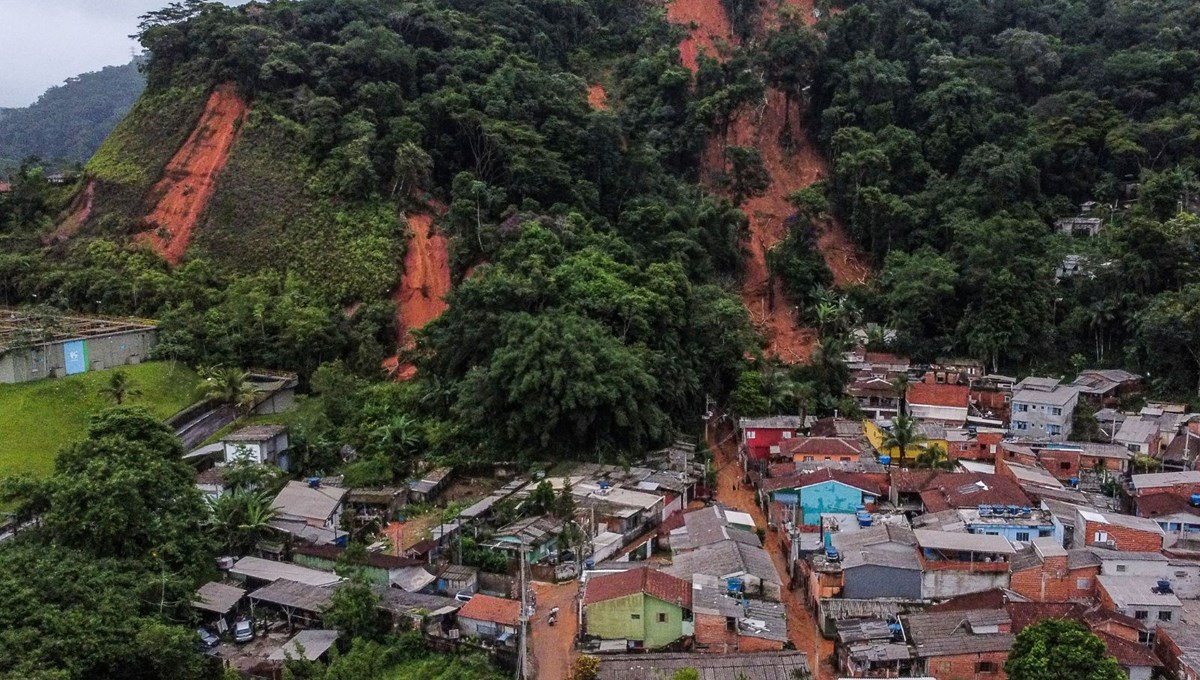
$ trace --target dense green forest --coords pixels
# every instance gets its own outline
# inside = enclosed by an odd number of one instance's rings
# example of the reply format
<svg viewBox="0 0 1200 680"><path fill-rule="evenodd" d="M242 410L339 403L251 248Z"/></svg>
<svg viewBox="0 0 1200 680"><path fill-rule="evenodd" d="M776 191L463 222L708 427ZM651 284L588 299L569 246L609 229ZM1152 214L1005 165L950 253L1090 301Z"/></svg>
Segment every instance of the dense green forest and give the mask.
<svg viewBox="0 0 1200 680"><path fill-rule="evenodd" d="M265 366L298 371L307 394L293 420L292 440L301 474L342 472L351 484L383 484L410 475L417 460L457 462L575 458L622 461L695 428L710 396L743 412L846 412L842 351L851 328L873 320L898 330L895 348L921 359L963 353L1020 375L1106 364L1148 371L1156 395L1187 396L1200 384L1200 220L1195 218L1200 11L1192 2L1111 0L859 0L807 27L792 18L762 33L759 2L723 2L743 43L692 74L680 65L678 44L687 29L667 23L662 6L628 0L307 0L242 6L186 0L144 17L147 90L88 163L78 186L53 185L37 162L23 162L0 201L0 303L158 318L161 357L207 367ZM5 481L0 500L40 525L0 547L0 675L35 679L213 677L193 647L189 591L207 576L219 545L237 546L247 535L226 535L198 496L173 435L143 412L120 408L97 417L86 440L62 451L51 477ZM788 115L802 116L832 163L828 181L793 195L788 237L767 259L791 301L822 337L809 365L786 367L764 356L736 290L748 222L734 201L701 188L702 169L736 202L766 190L761 155L749 147L724 149L728 167L701 169L705 140L724 136L738 110L759 104L768 85L786 94ZM172 267L140 239L167 164L192 132L213 89L230 85L249 108L183 261ZM430 213L448 239L454 280L448 308L400 357L417 365L415 380L385 381L379 365L398 345L392 292L401 278L411 214ZM296 678L386 678L437 669L455 677L489 677L480 660L428 658L409 637L378 630L347 595L341 656L328 669L298 664L287 671ZM830 213L844 221L878 270L868 284L838 292L814 248L814 226ZM1103 225L1094 238L1060 234L1055 220L1078 216L1085 206ZM592 82L607 87L607 109L587 105ZM220 508L229 526L250 495ZM1055 275L1067 255L1078 256L1079 271ZM359 455L344 465L345 443Z"/></svg>
<svg viewBox="0 0 1200 680"><path fill-rule="evenodd" d="M49 89L33 104L27 107L0 110L0 175L4 175L7 168L15 168L22 159L32 156L57 165L72 165L86 162L120 121L124 118L145 88L145 77L139 72L140 58L128 64L108 67L71 78L63 84Z"/></svg>
<svg viewBox="0 0 1200 680"><path fill-rule="evenodd" d="M836 209L881 269L870 314L900 330L904 348L926 358L956 351L1014 370L1069 371L1082 365L1122 365L1146 371L1160 392L1194 393L1200 373L1196 347L1200 222L1195 218L1200 127L1198 92L1200 12L1192 1L1066 0L1055 2L996 2L925 0L861 0L820 24L826 36L813 106L820 137L834 164L829 193ZM1093 239L1054 233L1055 220L1075 216L1089 203L1104 227ZM1056 270L1068 254L1082 256L1081 272L1056 282Z"/></svg>

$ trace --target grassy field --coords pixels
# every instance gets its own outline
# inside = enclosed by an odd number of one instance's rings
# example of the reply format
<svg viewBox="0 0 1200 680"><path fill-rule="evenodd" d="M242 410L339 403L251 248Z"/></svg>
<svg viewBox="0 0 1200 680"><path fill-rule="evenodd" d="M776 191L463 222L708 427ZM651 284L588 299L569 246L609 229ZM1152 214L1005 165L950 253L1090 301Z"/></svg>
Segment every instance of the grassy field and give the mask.
<svg viewBox="0 0 1200 680"><path fill-rule="evenodd" d="M89 416L112 404L100 391L111 375L110 370L13 385L0 385L0 476L17 473L46 474L51 470L56 453L63 445L84 438ZM127 404L144 406L157 416L165 419L191 403L198 380L194 372L181 364L148 363L122 368L131 378L141 396L127 400Z"/></svg>

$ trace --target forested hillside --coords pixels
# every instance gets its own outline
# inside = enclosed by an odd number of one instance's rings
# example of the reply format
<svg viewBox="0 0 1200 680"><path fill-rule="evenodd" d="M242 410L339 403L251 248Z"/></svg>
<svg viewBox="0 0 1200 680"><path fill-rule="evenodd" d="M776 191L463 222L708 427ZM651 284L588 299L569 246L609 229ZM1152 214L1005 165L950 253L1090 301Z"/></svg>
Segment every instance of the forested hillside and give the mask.
<svg viewBox="0 0 1200 680"><path fill-rule="evenodd" d="M1085 363L1142 367L1161 390L1194 390L1198 376L1195 310L1200 303L1196 172L1200 141L1200 100L1195 93L1200 64L1200 10L1190 1L1066 0L1055 2L946 2L930 0L860 0L820 24L826 36L815 98L822 140L835 166L830 187L834 206L882 269L870 314L899 328L905 348L927 358L955 351L988 360L993 368L1067 370ZM1055 233L1054 221L1077 216L1091 203L1089 215L1103 222L1098 236L1088 238ZM1056 278L1056 270L1068 255L1081 256L1080 272Z"/></svg>
<svg viewBox="0 0 1200 680"><path fill-rule="evenodd" d="M85 163L115 127L126 115L145 87L145 79L137 68L142 60L138 59L122 66L112 66L69 79L63 84L49 89L30 107L0 110L0 166L16 167L20 160L35 155L46 162L60 164Z"/></svg>

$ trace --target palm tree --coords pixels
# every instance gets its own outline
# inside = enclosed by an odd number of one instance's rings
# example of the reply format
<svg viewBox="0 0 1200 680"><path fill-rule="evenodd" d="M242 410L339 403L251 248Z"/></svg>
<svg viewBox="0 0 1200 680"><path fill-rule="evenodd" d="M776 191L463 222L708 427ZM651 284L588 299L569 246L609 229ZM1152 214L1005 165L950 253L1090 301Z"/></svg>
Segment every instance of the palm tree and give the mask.
<svg viewBox="0 0 1200 680"><path fill-rule="evenodd" d="M418 422L406 413L394 417L387 422L374 428L371 432L371 441L382 453L393 453L398 451L404 453L412 452L419 443Z"/></svg>
<svg viewBox="0 0 1200 680"><path fill-rule="evenodd" d="M903 416L907 414L907 403L906 396L909 383L909 379L907 374L901 373L895 376L890 383L893 390L898 398L898 415Z"/></svg>
<svg viewBox="0 0 1200 680"><path fill-rule="evenodd" d="M205 397L218 403L231 405L240 410L248 411L254 404L257 398L257 392L250 378L249 372L233 367L224 367L218 366L201 370L201 374L205 387Z"/></svg>
<svg viewBox="0 0 1200 680"><path fill-rule="evenodd" d="M894 421L882 444L885 450L896 450L901 462L906 458L910 447L925 440L924 436L920 433L917 421L909 416L898 416Z"/></svg>
<svg viewBox="0 0 1200 680"><path fill-rule="evenodd" d="M956 463L948 457L948 455L944 448L939 445L932 445L920 452L917 457L913 467L919 469L942 470L951 470L956 467Z"/></svg>
<svg viewBox="0 0 1200 680"><path fill-rule="evenodd" d="M764 394L767 398L769 411L776 414L784 411L788 403L792 400L794 392L793 384L784 371L774 367L769 367L761 373Z"/></svg>
<svg viewBox="0 0 1200 680"><path fill-rule="evenodd" d="M265 492L250 494L245 494L242 522L237 526L243 545L251 546L255 544L263 534L269 530L271 521L275 519L277 512L272 505L273 499Z"/></svg>
<svg viewBox="0 0 1200 680"><path fill-rule="evenodd" d="M813 407L813 403L817 392L816 386L810 381L794 382L792 391L798 407L798 412L801 428L805 427L808 414Z"/></svg>
<svg viewBox="0 0 1200 680"><path fill-rule="evenodd" d="M134 383L124 371L118 370L113 370L110 375L106 385L100 388L100 393L107 397L118 406L122 405L126 399L140 397L142 392L136 388Z"/></svg>

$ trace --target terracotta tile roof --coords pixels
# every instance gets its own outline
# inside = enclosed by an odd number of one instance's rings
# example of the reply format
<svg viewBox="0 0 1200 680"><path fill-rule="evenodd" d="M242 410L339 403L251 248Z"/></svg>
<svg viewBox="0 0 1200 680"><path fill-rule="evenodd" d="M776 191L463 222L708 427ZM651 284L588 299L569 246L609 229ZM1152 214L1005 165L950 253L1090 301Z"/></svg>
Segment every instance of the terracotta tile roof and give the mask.
<svg viewBox="0 0 1200 680"><path fill-rule="evenodd" d="M916 383L909 385L906 397L909 404L927 406L933 406L967 408L969 403L970 389L966 384L953 385L949 384L937 384Z"/></svg>
<svg viewBox="0 0 1200 680"><path fill-rule="evenodd" d="M1194 515L1200 515L1200 508L1191 505L1188 499L1172 493L1160 493L1152 495L1139 497L1136 500L1137 513L1139 517L1151 518L1178 513L1186 513Z"/></svg>
<svg viewBox="0 0 1200 680"><path fill-rule="evenodd" d="M591 578L587 582L584 601L584 606L642 592L657 599L689 609L692 605L692 587L687 581L650 568L639 568Z"/></svg>
<svg viewBox="0 0 1200 680"><path fill-rule="evenodd" d="M900 364L909 364L911 359L899 355L883 352L865 352L865 360L873 364L879 363Z"/></svg>
<svg viewBox="0 0 1200 680"><path fill-rule="evenodd" d="M1008 603L1010 596L1015 594L999 588L994 588L989 590L961 595L946 600L929 608L929 612L950 611L957 611L981 609L1000 609Z"/></svg>
<svg viewBox="0 0 1200 680"><path fill-rule="evenodd" d="M918 493L926 487L931 480L942 473L934 470L896 470L891 473L891 485L898 493Z"/></svg>
<svg viewBox="0 0 1200 680"><path fill-rule="evenodd" d="M482 594L475 594L459 611L458 616L476 620L492 622L515 627L519 625L520 607L520 601L489 596Z"/></svg>
<svg viewBox="0 0 1200 680"><path fill-rule="evenodd" d="M1119 665L1127 668L1132 667L1161 667L1165 665L1149 649L1141 645L1118 637L1102 631L1093 631L1105 645L1108 654L1115 658Z"/></svg>
<svg viewBox="0 0 1200 680"><path fill-rule="evenodd" d="M928 479L921 489L920 496L927 512L939 512L947 509L976 507L981 504L1029 506L1031 502L1019 485L1007 478L992 474L967 472L963 473L944 472Z"/></svg>
<svg viewBox="0 0 1200 680"><path fill-rule="evenodd" d="M769 477L780 477L794 475L798 471L795 462L790 461L783 463L774 463L769 465L768 468Z"/></svg>
<svg viewBox="0 0 1200 680"><path fill-rule="evenodd" d="M780 449L782 455L853 455L857 456L862 452L862 446L858 439L835 437L799 437L781 442Z"/></svg>
<svg viewBox="0 0 1200 680"><path fill-rule="evenodd" d="M785 477L769 478L762 481L761 490L768 492L790 488L801 488L828 481L835 481L877 496L881 495L880 485L862 473L844 472L826 468L814 472L798 474Z"/></svg>
<svg viewBox="0 0 1200 680"><path fill-rule="evenodd" d="M1026 627L1047 619L1066 619L1078 621L1082 621L1086 607L1078 603L1022 602L1011 602L1006 606L1012 620L1012 630L1015 635Z"/></svg>

